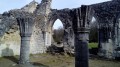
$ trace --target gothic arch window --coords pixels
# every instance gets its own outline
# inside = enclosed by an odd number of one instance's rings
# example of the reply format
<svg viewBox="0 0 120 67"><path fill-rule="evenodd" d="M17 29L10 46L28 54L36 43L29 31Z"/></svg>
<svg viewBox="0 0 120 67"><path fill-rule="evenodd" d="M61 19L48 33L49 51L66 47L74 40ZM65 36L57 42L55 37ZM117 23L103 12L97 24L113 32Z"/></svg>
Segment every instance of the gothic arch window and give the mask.
<svg viewBox="0 0 120 67"><path fill-rule="evenodd" d="M61 20L59 19L58 19L54 22L53 27L54 29L58 29L60 27L64 28L63 27L63 25Z"/></svg>
<svg viewBox="0 0 120 67"><path fill-rule="evenodd" d="M90 37L90 42L98 42L98 28L97 21L95 17L93 17L90 24L91 30L90 28L90 32L89 39Z"/></svg>
<svg viewBox="0 0 120 67"><path fill-rule="evenodd" d="M62 21L61 21L58 19L54 22L53 27L53 39L56 43L60 43L59 44L63 42L64 33L64 29L63 26Z"/></svg>

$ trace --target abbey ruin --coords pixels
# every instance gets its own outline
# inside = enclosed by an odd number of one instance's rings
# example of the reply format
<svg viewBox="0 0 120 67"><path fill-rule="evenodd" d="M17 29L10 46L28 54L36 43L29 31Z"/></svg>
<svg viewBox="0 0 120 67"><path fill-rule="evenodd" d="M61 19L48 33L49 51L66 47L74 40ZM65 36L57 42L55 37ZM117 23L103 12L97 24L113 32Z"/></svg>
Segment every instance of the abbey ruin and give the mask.
<svg viewBox="0 0 120 67"><path fill-rule="evenodd" d="M67 49L68 47L71 48L75 46L75 67L88 67L88 56L89 52L88 51L89 33L90 27L90 23L93 17L95 18L98 24L97 26L98 28L99 34L98 38L99 42L99 50L98 55L103 57L108 58L115 59L116 57L120 57L120 8L120 0L114 0L106 2L89 5L82 5L82 6L78 8L68 9L70 8L58 10L56 9L52 9L51 6L52 0L42 0L40 4L34 1L30 2L29 4L20 9L16 9L5 12L2 14L0 14L0 56L7 56L20 55L20 59L19 63L22 64L28 63L29 61L29 53L31 54L46 53L47 47L51 46L52 36L52 29L54 22L58 19L60 19L62 21L64 28L64 41L63 43L65 51L71 51ZM4 52L4 49L8 49L6 50Z"/></svg>

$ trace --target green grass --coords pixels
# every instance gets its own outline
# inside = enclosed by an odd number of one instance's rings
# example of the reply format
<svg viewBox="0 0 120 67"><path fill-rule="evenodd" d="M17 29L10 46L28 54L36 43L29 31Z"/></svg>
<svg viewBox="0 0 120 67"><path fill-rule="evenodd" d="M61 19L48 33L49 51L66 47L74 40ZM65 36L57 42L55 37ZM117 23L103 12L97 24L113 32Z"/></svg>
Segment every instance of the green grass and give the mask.
<svg viewBox="0 0 120 67"><path fill-rule="evenodd" d="M88 49L94 48L98 48L98 43L89 43L88 47L90 48Z"/></svg>

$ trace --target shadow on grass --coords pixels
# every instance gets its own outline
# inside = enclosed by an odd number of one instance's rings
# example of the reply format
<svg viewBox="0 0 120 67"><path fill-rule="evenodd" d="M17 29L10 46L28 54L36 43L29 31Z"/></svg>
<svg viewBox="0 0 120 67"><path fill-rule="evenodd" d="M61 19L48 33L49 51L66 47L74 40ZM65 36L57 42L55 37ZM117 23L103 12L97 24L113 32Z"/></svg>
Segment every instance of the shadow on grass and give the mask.
<svg viewBox="0 0 120 67"><path fill-rule="evenodd" d="M18 64L18 62L19 60L13 56L4 56L3 58L7 59L13 62Z"/></svg>
<svg viewBox="0 0 120 67"><path fill-rule="evenodd" d="M40 63L34 62L33 64L34 66L43 67L50 67L45 65L44 65Z"/></svg>

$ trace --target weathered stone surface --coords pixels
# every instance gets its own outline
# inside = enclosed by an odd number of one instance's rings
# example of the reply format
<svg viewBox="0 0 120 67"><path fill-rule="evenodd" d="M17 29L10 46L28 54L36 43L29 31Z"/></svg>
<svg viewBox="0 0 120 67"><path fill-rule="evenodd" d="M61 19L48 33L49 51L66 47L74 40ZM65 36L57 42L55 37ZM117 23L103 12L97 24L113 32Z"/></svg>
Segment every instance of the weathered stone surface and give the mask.
<svg viewBox="0 0 120 67"><path fill-rule="evenodd" d="M93 11L91 7L90 6L82 5L81 8L74 9L72 13L75 15L71 15L73 18L73 26L75 37L75 67L89 67L88 58L89 54L88 49L89 35L90 21L91 23Z"/></svg>
<svg viewBox="0 0 120 67"><path fill-rule="evenodd" d="M37 2L33 0L32 2L31 2L27 5L20 9L27 12L32 13L36 10L38 3Z"/></svg>
<svg viewBox="0 0 120 67"><path fill-rule="evenodd" d="M4 13L3 13L1 17L0 18L1 18L0 27L0 37L4 35L4 33L8 31L9 30L11 26L15 21L14 17L9 15L10 14L6 12Z"/></svg>
<svg viewBox="0 0 120 67"><path fill-rule="evenodd" d="M66 53L74 53L74 35L72 27L72 20L70 14L70 9L61 9L63 10L52 9L50 14L49 15L49 20L46 26L47 30L50 31L51 31L53 25L56 20L59 19L61 20L64 28L64 38L63 42L64 46L64 49Z"/></svg>
<svg viewBox="0 0 120 67"><path fill-rule="evenodd" d="M93 8L95 12L94 16L98 22L99 36L99 55L105 57L105 58L109 58L113 59L115 58L117 53L116 53L117 51L115 49L120 46L118 46L119 44L119 35L117 34L119 34L118 30L119 32L119 28L118 23L119 25L118 19L120 11L119 6L120 8L120 1L118 0L113 0L111 1L105 2L91 5Z"/></svg>
<svg viewBox="0 0 120 67"><path fill-rule="evenodd" d="M45 24L44 23L45 21L43 20L47 17L43 18L42 17L44 16L42 16L38 18L38 16L35 17L31 14L32 16L31 17L33 17L36 19L37 18L36 22L35 20L35 25L33 31L33 33L31 39L31 45L29 45L33 48L30 49L30 53L34 54L39 53L45 53L46 49L45 50L46 45L45 47L45 42L44 38L45 36L42 31L43 31L44 27ZM11 10L7 13L2 14L5 16L9 16L8 17L11 16L13 19L14 17L15 22L14 22L11 20L6 19L7 17L5 17L4 22L2 21L1 23L10 25L8 26L3 26L8 30L6 32L3 27L2 28L4 29L0 29L3 31L1 33L0 31L1 35L2 36L3 36L5 32L8 33L12 34L12 32L18 31L20 30L18 28L16 31L16 27L20 28L19 27L18 24L16 20L16 17L28 17L26 16L30 17L30 16L31 11L28 11L34 8L32 7L34 7L34 3L37 3L33 1L34 2L32 2L26 6L20 9ZM15 55L19 55L19 51L19 49L15 50L14 50L12 47L13 51L18 51L17 53L15 52ZM18 47L20 48L19 43L19 41L15 41L18 43ZM15 44L11 42L13 41L10 41L12 46L13 45ZM17 32L17 35L15 36L19 36L19 32ZM3 17L1 13L1 19ZM11 25L7 24L9 23L13 24ZM42 22L41 21L44 21L42 25ZM7 37L10 35L6 35ZM37 20L42 19L39 21ZM7 43L7 41L4 42ZM33 11L35 10L31 10ZM1 47L3 47L2 45ZM12 30L13 29L15 30ZM9 30L11 31L8 31ZM20 40L20 37L19 38Z"/></svg>
<svg viewBox="0 0 120 67"><path fill-rule="evenodd" d="M75 9L79 9L78 8L70 9L60 9L62 10L53 9L51 8L51 4L52 0L42 0L40 4L36 3L38 2L32 1L31 3L20 9L18 9L10 10L9 12L5 12L2 14L0 14L0 36L1 42L2 44L4 40L5 41L4 46L0 46L2 49L2 47L7 48L5 45L7 44L7 39L3 39L8 37L8 41L9 40L13 38L17 40L16 43L12 42L14 41L9 41L10 45L11 43L10 48L11 48L14 50L12 51L17 50L11 47L15 45L13 44L16 44L20 45L19 42L20 39L19 30L20 32L19 27L16 20L17 17L30 17L35 19L35 24L33 28L31 40L30 44L31 50L30 48L30 53L36 54L37 53L44 53L46 52L46 48L50 46L51 44L52 36L51 38L52 32L52 27L54 23L57 19L60 19L62 22L65 30L64 31L64 50L67 52L73 52L74 47L74 37L75 37L74 33L77 26L77 25L73 27L74 23L73 25L72 20L74 20L74 13L72 13ZM111 0L113 1L109 1L101 3L89 5L90 6L93 8L95 13L94 14L95 19L98 21L99 37L99 55L107 58L111 58L120 57L120 55L119 50L115 50L118 49L120 46L120 28L119 30L120 24L119 18L120 18L119 14L120 12L120 1L118 0ZM18 46L18 50L14 53L18 55L18 54L20 46ZM85 21L83 20L76 20L79 21ZM19 39L16 39L18 37L19 37ZM15 37L12 36L16 35L15 36ZM80 29L83 30L85 29ZM74 22L76 22L75 20Z"/></svg>
<svg viewBox="0 0 120 67"><path fill-rule="evenodd" d="M25 64L29 63L29 59L30 49L30 41L31 37L34 24L34 19L30 17L18 17L17 20L20 30L21 42L20 55L19 65L20 64Z"/></svg>

